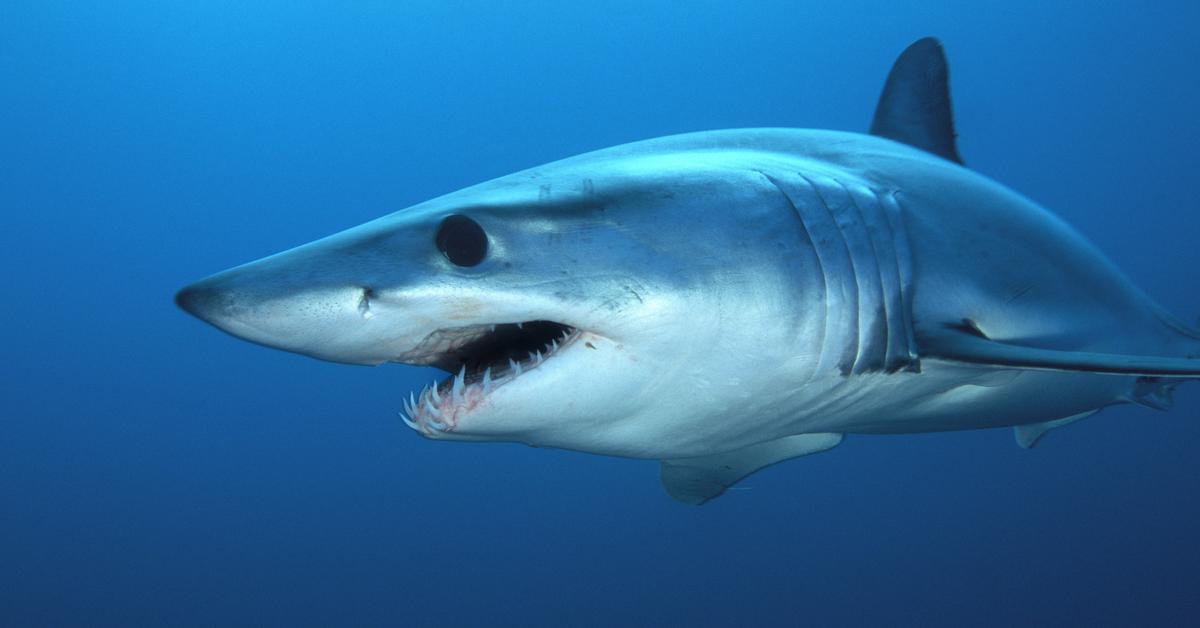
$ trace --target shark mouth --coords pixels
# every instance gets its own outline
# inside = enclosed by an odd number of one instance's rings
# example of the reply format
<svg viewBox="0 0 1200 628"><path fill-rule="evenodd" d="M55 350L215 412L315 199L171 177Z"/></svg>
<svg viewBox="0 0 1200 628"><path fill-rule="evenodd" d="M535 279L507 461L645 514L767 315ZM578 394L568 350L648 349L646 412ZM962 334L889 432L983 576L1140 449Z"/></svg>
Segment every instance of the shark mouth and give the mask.
<svg viewBox="0 0 1200 628"><path fill-rule="evenodd" d="M408 426L427 436L455 431L462 415L478 406L490 393L537 368L581 335L575 327L550 321L538 320L516 323L472 326L439 330L430 335L419 349L399 360L403 362L432 365L455 374L427 386L418 393L410 393L400 416Z"/></svg>

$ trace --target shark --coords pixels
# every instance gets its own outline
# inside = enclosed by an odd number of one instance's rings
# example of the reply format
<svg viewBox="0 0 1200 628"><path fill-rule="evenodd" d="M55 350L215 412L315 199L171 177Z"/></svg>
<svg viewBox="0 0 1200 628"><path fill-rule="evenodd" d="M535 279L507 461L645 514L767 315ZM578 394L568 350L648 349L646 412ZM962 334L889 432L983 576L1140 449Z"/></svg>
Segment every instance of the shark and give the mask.
<svg viewBox="0 0 1200 628"><path fill-rule="evenodd" d="M1084 238L1049 210L964 165L957 148L944 46L925 37L902 51L887 77L868 133L780 128L717 130L650 139L578 155L455 191L310 243L215 274L179 290L174 301L186 311L240 339L325 360L360 365L395 363L436 367L447 374L399 403L404 423L425 438L450 441L503 441L660 462L660 479L670 496L689 505L705 503L764 466L834 448L849 434L898 434L1008 427L1023 448L1112 404L1133 403L1166 410L1179 383L1200 377L1200 332L1164 311Z"/></svg>

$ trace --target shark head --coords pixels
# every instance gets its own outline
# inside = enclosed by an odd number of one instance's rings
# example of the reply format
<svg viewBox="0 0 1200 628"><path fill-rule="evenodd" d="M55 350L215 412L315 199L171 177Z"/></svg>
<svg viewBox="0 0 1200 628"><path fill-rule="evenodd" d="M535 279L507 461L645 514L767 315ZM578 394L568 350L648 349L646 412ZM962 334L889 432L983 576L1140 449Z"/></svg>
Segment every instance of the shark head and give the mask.
<svg viewBox="0 0 1200 628"><path fill-rule="evenodd" d="M754 274L755 247L786 252L783 241L796 230L757 174L710 164L702 150L680 159L679 151L646 150L634 153L601 151L484 183L409 208L300 247L222 272L180 290L175 300L184 310L244 340L329 361L369 365L393 362L442 368L449 376L404 401L407 423L426 437L465 440L505 440L638 457L662 455L660 442L688 443L698 414L727 412L748 394L735 388L730 399L714 399L750 355L721 355L721 346L741 346L775 315L761 303L744 298L746 286L779 273ZM728 250L745 249L741 264L728 264ZM743 208L733 230L729 207ZM771 218L754 222L755 210Z"/></svg>

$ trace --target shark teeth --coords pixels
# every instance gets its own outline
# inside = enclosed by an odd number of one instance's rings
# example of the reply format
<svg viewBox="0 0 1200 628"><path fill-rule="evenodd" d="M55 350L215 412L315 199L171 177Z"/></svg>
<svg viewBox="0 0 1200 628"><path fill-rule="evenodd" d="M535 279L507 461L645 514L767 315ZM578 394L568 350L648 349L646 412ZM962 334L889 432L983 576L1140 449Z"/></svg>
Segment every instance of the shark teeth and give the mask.
<svg viewBox="0 0 1200 628"><path fill-rule="evenodd" d="M414 419L417 415L418 403L413 393L410 392L408 398L403 401L404 410L398 414L408 427L416 430L420 430L420 426Z"/></svg>
<svg viewBox="0 0 1200 628"><path fill-rule="evenodd" d="M452 401L456 406L461 404L463 399L463 390L465 386L466 365L463 365L454 380L452 387L452 392L451 397Z"/></svg>
<svg viewBox="0 0 1200 628"><path fill-rule="evenodd" d="M416 394L410 393L403 401L403 411L398 414L407 426L427 436L435 436L440 433L452 432L457 428L460 417L476 407L482 400L499 387L505 385L544 363L552 356L579 337L579 332L571 330L551 340L540 350L530 351L524 360L507 359L507 369L501 368L493 372L494 368L490 366L484 369L481 375L476 370L469 383L466 364L461 365L457 373L440 382L436 380Z"/></svg>

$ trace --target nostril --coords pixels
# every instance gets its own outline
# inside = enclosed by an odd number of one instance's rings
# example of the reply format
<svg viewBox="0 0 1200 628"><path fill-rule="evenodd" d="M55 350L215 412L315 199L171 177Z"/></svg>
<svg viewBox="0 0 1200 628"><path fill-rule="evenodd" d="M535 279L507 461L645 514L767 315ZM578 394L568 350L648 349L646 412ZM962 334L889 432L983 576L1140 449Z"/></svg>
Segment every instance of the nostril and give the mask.
<svg viewBox="0 0 1200 628"><path fill-rule="evenodd" d="M361 316L365 319L370 319L373 315L371 311L371 301L375 298L375 294L372 288L368 287L363 287L361 293L358 308Z"/></svg>

